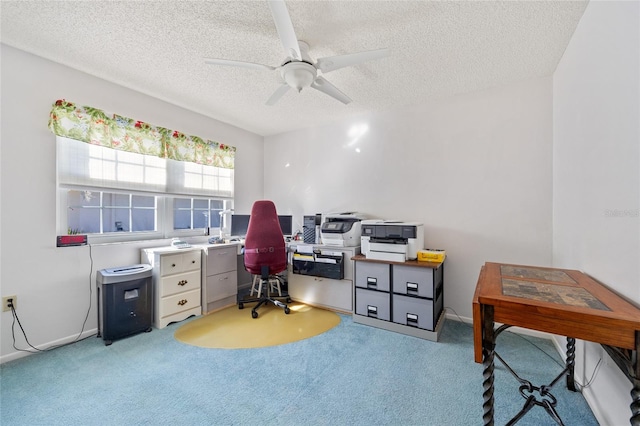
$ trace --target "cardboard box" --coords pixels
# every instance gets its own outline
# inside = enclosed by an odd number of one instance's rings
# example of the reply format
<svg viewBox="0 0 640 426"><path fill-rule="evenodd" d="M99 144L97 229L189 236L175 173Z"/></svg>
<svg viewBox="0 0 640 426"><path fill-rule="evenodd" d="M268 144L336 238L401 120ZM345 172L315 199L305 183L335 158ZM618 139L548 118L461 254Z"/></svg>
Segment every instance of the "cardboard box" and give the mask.
<svg viewBox="0 0 640 426"><path fill-rule="evenodd" d="M446 251L441 249L426 249L417 251L417 260L422 261L440 263L444 261L446 256Z"/></svg>

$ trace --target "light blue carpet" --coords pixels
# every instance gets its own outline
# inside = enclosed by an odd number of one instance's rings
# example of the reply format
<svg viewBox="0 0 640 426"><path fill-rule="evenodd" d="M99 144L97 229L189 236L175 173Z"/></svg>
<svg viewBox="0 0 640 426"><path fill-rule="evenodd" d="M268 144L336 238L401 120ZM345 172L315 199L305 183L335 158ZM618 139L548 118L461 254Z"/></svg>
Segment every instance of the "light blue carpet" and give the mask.
<svg viewBox="0 0 640 426"><path fill-rule="evenodd" d="M341 323L324 334L305 340L275 347L233 350L200 348L180 343L173 338L173 333L182 323L116 341L108 347L97 337L49 352L6 363L0 367L1 405L0 423L4 426L17 425L428 425L482 425L482 366L473 362L472 330L469 325L447 320L439 343L424 340L353 323L350 316L341 315ZM498 351L520 375L537 385L549 383L562 368L530 343L511 333L503 333L498 339ZM496 361L496 425L504 424L520 410L524 401L517 391L519 383ZM558 403L557 410L567 425L598 425L581 394L567 391L563 381L554 388ZM555 425L542 408L534 407L518 425ZM560 362L550 341L526 337Z"/></svg>

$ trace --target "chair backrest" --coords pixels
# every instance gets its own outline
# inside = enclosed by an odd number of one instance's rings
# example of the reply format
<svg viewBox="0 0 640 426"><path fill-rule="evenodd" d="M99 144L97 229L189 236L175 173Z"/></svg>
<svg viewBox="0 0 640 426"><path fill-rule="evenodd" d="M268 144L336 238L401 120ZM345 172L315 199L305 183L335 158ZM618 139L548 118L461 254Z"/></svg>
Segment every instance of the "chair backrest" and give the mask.
<svg viewBox="0 0 640 426"><path fill-rule="evenodd" d="M287 259L286 246L278 218L275 206L272 201L264 200L260 200L253 203L251 214L245 239L245 248L244 261L246 270L251 273L256 275L261 274L263 266L268 266L269 270L269 274L275 274L281 272L287 268Z"/></svg>

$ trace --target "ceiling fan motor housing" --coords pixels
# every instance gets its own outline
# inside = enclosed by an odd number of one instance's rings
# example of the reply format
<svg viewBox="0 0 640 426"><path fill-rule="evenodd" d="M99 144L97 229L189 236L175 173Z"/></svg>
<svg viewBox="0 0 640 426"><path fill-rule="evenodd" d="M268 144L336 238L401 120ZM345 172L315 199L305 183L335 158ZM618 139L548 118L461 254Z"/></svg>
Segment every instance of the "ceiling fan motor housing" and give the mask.
<svg viewBox="0 0 640 426"><path fill-rule="evenodd" d="M281 75L284 81L291 87L299 92L304 88L310 87L316 78L317 74L316 68L312 65L306 62L296 61L292 61L282 66L281 71Z"/></svg>

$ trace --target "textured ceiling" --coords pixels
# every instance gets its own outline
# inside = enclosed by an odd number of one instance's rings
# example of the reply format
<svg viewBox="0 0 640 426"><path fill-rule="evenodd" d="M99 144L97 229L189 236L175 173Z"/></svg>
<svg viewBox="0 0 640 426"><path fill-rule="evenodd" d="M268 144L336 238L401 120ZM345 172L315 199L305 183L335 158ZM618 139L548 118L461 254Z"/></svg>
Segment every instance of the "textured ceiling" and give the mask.
<svg viewBox="0 0 640 426"><path fill-rule="evenodd" d="M392 51L389 57L334 71L324 76L354 101L345 105L311 88L298 93L291 90L273 107L264 104L279 84L279 72L208 65L203 62L204 57L231 59L277 66L286 58L266 1L9 1L1 0L1 42L259 134L267 136L295 129L324 124L351 115L424 103L435 99L553 73L586 6L587 1L363 1L286 1L297 38L310 44L310 57L316 58L383 48Z"/></svg>

